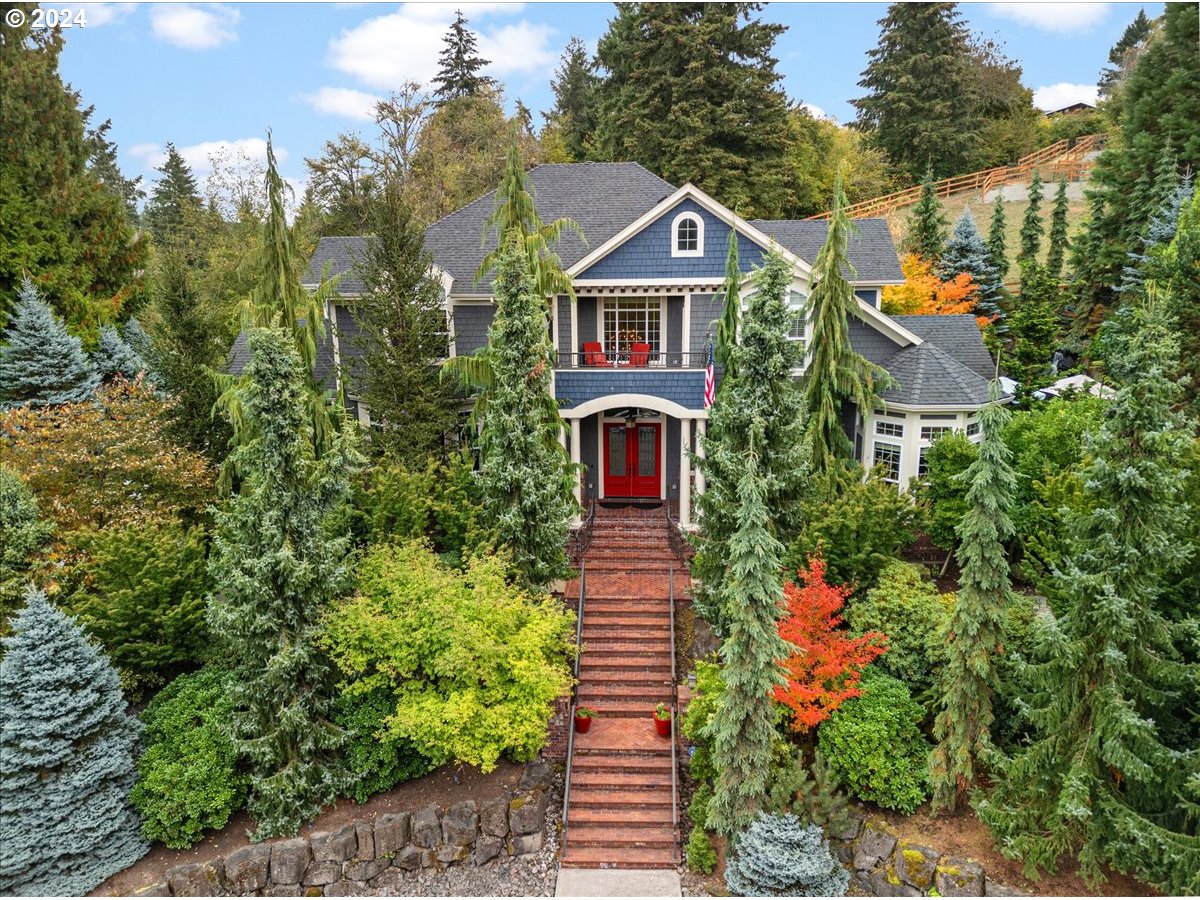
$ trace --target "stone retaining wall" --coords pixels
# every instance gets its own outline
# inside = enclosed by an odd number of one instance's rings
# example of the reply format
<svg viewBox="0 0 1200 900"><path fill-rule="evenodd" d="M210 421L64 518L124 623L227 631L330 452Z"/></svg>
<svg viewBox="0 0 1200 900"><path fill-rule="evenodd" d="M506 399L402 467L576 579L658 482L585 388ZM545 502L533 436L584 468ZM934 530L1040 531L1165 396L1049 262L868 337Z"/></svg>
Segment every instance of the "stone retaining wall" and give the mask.
<svg viewBox="0 0 1200 900"><path fill-rule="evenodd" d="M457 803L441 814L435 805L411 812L382 813L329 831L315 831L307 836L249 845L209 861L176 866L166 871L164 881L137 890L137 896L343 896L385 892L389 882L403 877L403 872L452 865L480 866L500 856L520 856L541 850L545 839L547 810L553 773L549 762L541 759L527 765L515 793L477 804L473 799Z"/></svg>
<svg viewBox="0 0 1200 900"><path fill-rule="evenodd" d="M870 896L910 896L939 895L945 897L1016 896L1021 893L990 880L979 861L942 854L931 848L899 839L886 822L857 816L846 832L831 836L831 845L844 865L851 871L851 890Z"/></svg>

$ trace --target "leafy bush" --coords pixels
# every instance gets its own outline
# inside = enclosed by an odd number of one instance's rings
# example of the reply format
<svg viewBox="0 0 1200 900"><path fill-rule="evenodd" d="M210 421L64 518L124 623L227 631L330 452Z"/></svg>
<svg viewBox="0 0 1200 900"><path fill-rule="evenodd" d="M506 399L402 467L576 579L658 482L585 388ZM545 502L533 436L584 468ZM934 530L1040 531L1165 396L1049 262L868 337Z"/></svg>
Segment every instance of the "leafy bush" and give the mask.
<svg viewBox="0 0 1200 900"><path fill-rule="evenodd" d="M707 780L699 784L693 795L688 808L688 816L695 825L702 826L707 821L708 810L713 794L711 785Z"/></svg>
<svg viewBox="0 0 1200 900"><path fill-rule="evenodd" d="M859 799L910 814L926 799L928 788L928 757L931 747L917 726L924 714L922 707L911 698L908 688L895 678L868 670L862 682L863 696L845 702L819 729L818 747L827 762L830 775L838 780Z"/></svg>
<svg viewBox="0 0 1200 900"><path fill-rule="evenodd" d="M199 527L186 528L176 520L77 531L67 539L68 554L78 559L69 576L75 587L62 599L86 629L103 645L112 660L134 687L158 684L202 661L208 642L204 602L209 589L204 534Z"/></svg>
<svg viewBox="0 0 1200 900"><path fill-rule="evenodd" d="M346 762L352 778L349 795L358 803L365 803L370 796L390 789L399 783L425 774L435 768L429 760L419 754L410 740L390 738L385 720L396 708L396 696L388 686L378 686L358 696L341 695L335 703L333 721L347 733Z"/></svg>
<svg viewBox="0 0 1200 900"><path fill-rule="evenodd" d="M945 656L944 632L954 601L954 595L939 593L920 567L897 560L888 564L880 574L877 585L864 596L851 600L847 612L847 619L854 632L863 635L882 632L887 637L887 652L874 663L875 669L903 680L918 697L933 686L935 674Z"/></svg>
<svg viewBox="0 0 1200 900"><path fill-rule="evenodd" d="M717 774L711 762L711 736L707 733L707 729L725 688L720 666L715 662L697 661L695 667L696 680L697 684L682 721L681 732L694 745L690 765L690 773L693 779L702 784L710 781ZM695 822L703 822L707 815L703 818L692 817Z"/></svg>
<svg viewBox="0 0 1200 900"><path fill-rule="evenodd" d="M130 799L143 818L142 832L146 837L177 849L189 847L201 838L206 829L221 829L246 800L247 780L238 770L235 748L224 727L233 711L226 693L228 674L211 667L177 678L155 697L143 714L146 748L138 764L139 777Z"/></svg>
<svg viewBox="0 0 1200 900"><path fill-rule="evenodd" d="M779 815L762 814L737 838L735 854L731 857L725 873L728 886L732 892L745 896L844 896L849 883L849 874L833 856L820 828L814 824L803 825L797 816L790 814Z"/></svg>
<svg viewBox="0 0 1200 900"><path fill-rule="evenodd" d="M686 848L686 858L689 869L700 874L710 874L715 870L717 862L717 856L709 836L702 826L696 824L690 833Z"/></svg>
<svg viewBox="0 0 1200 900"><path fill-rule="evenodd" d="M788 551L784 566L793 572L806 566L810 558L819 555L825 562L827 580L832 584L854 585L859 591L871 587L882 568L916 538L916 532L924 522L924 509L914 504L908 495L899 493L895 486L873 475L865 480L850 479L833 500L807 504L805 511L806 524Z"/></svg>
<svg viewBox="0 0 1200 900"><path fill-rule="evenodd" d="M327 616L324 642L346 679L340 691L350 704L383 687L391 691L395 700L385 725L388 739L409 741L418 754L437 766L454 759L490 771L502 753L518 761L530 759L543 747L552 705L569 687L573 618L549 597L532 595L507 582L506 560L501 556L472 557L463 573L446 565L422 542L374 547L360 565L360 594L343 602Z"/></svg>
<svg viewBox="0 0 1200 900"><path fill-rule="evenodd" d="M926 473L918 488L918 496L927 504L929 512L926 531L934 544L949 551L958 545L956 530L968 510L966 495L969 485L965 480L959 477L978 456L978 448L965 434L956 431L939 436L925 452Z"/></svg>

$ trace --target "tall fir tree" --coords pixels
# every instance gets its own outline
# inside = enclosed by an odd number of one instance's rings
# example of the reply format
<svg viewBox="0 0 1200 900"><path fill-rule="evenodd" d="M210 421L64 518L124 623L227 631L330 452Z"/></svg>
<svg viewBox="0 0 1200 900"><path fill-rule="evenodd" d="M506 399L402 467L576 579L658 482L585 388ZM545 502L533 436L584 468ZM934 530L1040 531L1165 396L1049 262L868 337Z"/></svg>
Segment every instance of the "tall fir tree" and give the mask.
<svg viewBox="0 0 1200 900"><path fill-rule="evenodd" d="M845 212L846 200L839 175L836 180L827 237L813 264L808 307L812 330L812 355L803 379L804 401L807 418L806 439L809 445L814 476L823 481L826 492L832 492L839 472L853 457L853 446L843 423L844 406L851 402L863 413L874 408L878 396L889 384L887 373L853 350L849 337L849 316L857 313L857 301L847 275L855 277L848 256L848 242L853 227Z"/></svg>
<svg viewBox="0 0 1200 900"><path fill-rule="evenodd" d="M752 426L760 429L754 449L762 483L762 501L767 511L768 528L775 537L786 544L800 527L800 505L806 494L808 472L803 395L790 374L802 364L803 348L788 338L792 313L786 302L792 275L790 264L773 252L753 275L753 284L735 343L728 350L729 360L703 442L703 454L693 457L707 484L698 501L700 528L698 547L692 568L698 582L695 606L722 638L728 634L731 622L723 605L730 575L727 565L731 542L738 528L738 490L750 444Z"/></svg>
<svg viewBox="0 0 1200 900"><path fill-rule="evenodd" d="M764 807L768 797L772 759L776 741L774 691L787 683L780 661L789 656L789 646L779 635L778 626L784 610L781 571L782 544L775 538L766 499L767 480L755 447L764 443L763 422L754 421L749 436L749 452L743 459L737 485L736 528L730 536L719 602L729 629L720 649L725 687L707 729L712 741L712 762L716 772L706 825L729 839L743 831Z"/></svg>
<svg viewBox="0 0 1200 900"><path fill-rule="evenodd" d="M965 207L948 242L942 257L940 269L943 279L948 280L962 274L968 274L976 284L976 311L978 315L993 317L999 313L1003 289L999 274L993 266L991 255L968 207Z"/></svg>
<svg viewBox="0 0 1200 900"><path fill-rule="evenodd" d="M549 362L551 347L546 325L545 303L536 286L520 232L512 228L504 236L493 285L497 305L485 354L492 383L480 434L480 480L486 520L495 528L499 542L510 550L514 572L525 585L539 590L568 570L564 549L575 504L571 492L574 476L563 446L549 436L546 421L552 368Z"/></svg>
<svg viewBox="0 0 1200 900"><path fill-rule="evenodd" d="M1129 74L1137 58L1138 53L1143 49L1151 31L1151 20L1146 16L1145 9L1141 8L1132 22L1126 27L1121 37L1112 47L1108 55L1108 65L1101 70L1098 82L1099 94L1100 98L1109 98Z"/></svg>
<svg viewBox="0 0 1200 900"><path fill-rule="evenodd" d="M788 105L772 50L785 27L759 19L757 3L622 3L598 45L598 66L607 73L599 87L595 152L598 158L636 161L674 184L693 183L743 215L782 218L793 203L786 159L789 146Z"/></svg>
<svg viewBox="0 0 1200 900"><path fill-rule="evenodd" d="M1108 361L1119 391L1098 430L1085 436L1085 463L1080 475L1085 501L1071 520L1071 553L1056 577L1066 601L1064 614L1043 626L1037 661L1028 670L1031 694L1024 699L1034 731L1031 743L995 766L995 787L976 809L1007 853L1024 859L1027 872L1054 868L1062 856L1077 856L1083 876L1098 881L1102 865L1133 873L1169 894L1200 893L1200 841L1195 834L1195 747L1165 744L1172 715L1184 714L1196 688L1196 664L1181 661L1159 602L1166 581L1196 550L1180 539L1189 512L1182 491L1190 430L1174 408L1181 396L1175 378L1179 346L1161 300L1153 293L1132 318L1125 352ZM1192 804L1181 801L1190 788Z"/></svg>
<svg viewBox="0 0 1200 900"><path fill-rule="evenodd" d="M975 107L974 80L969 51L969 35L954 2L925 2L921 3L893 3L879 22L880 33L877 45L868 51L869 62L859 83L869 94L851 102L858 110L857 126L870 135L902 173L915 180L928 168L937 179L961 173L965 168L977 131L978 117Z"/></svg>
<svg viewBox="0 0 1200 900"><path fill-rule="evenodd" d="M150 846L141 836L139 819L127 800L136 778L135 762L141 725L128 711L117 672L77 624L51 604L42 591L29 588L25 605L12 622L13 634L3 639L4 655L0 663L0 706L4 711L4 724L0 732L0 861L0 891L10 895L81 896L145 855Z"/></svg>
<svg viewBox="0 0 1200 900"><path fill-rule="evenodd" d="M306 374L290 333L277 328L252 330L247 340L251 353L243 409L250 425L233 451L243 480L231 502L215 512L216 528L209 568L214 588L208 604L208 623L234 673L231 701L235 710L229 727L250 774L248 809L256 824L255 839L293 833L339 795L346 782L338 758L345 736L331 721L335 673L317 645L322 615L350 585L349 536L334 524L347 495L349 470L355 456L346 434L336 434L322 458L315 458L305 386Z"/></svg>
<svg viewBox="0 0 1200 900"><path fill-rule="evenodd" d="M554 109L546 116L548 123L560 129L565 148L573 160L582 161L588 158L596 125L597 90L600 80L595 71L595 62L590 58L585 44L579 37L573 36L566 45L551 85L555 100Z"/></svg>
<svg viewBox="0 0 1200 900"><path fill-rule="evenodd" d="M1200 189L1194 189L1191 198L1182 205L1175 234L1165 253L1166 273L1165 282L1169 284L1170 309L1179 326L1180 352L1180 369L1184 379L1184 395L1196 417L1200 418Z"/></svg>
<svg viewBox="0 0 1200 900"><path fill-rule="evenodd" d="M88 153L87 168L90 174L124 204L128 221L135 224L139 219L137 205L146 195L141 185L142 177L125 178L118 161L118 147L108 136L112 126L111 118L94 128L90 127L89 120L95 109L90 106L83 114L87 130L85 139Z"/></svg>
<svg viewBox="0 0 1200 900"><path fill-rule="evenodd" d="M492 62L479 56L476 36L468 27L468 21L463 15L461 10L456 10L456 16L443 39L443 48L439 55L439 68L432 81L437 99L443 103L459 98L473 96L496 89L496 81L480 72Z"/></svg>
<svg viewBox="0 0 1200 900"><path fill-rule="evenodd" d="M947 224L944 209L936 194L932 169L927 167L922 183L921 194L907 221L907 233L904 243L904 249L935 265L939 264L947 242Z"/></svg>
<svg viewBox="0 0 1200 900"><path fill-rule="evenodd" d="M198 215L202 207L202 201L193 172L173 143L167 142L166 147L166 158L160 166L156 167L159 177L152 187L142 216L145 224L158 245L177 245L188 237L188 228L196 225Z"/></svg>
<svg viewBox="0 0 1200 900"><path fill-rule="evenodd" d="M101 326L98 348L94 356L96 370L104 382L119 376L131 381L146 371L145 363L125 340L114 325Z"/></svg>
<svg viewBox="0 0 1200 900"><path fill-rule="evenodd" d="M1044 231L1040 208L1043 195L1042 183L1039 171L1034 169L1028 191L1028 201L1020 232L1020 244L1017 259L1020 264L1037 263Z"/></svg>
<svg viewBox="0 0 1200 900"><path fill-rule="evenodd" d="M1002 403L999 385L993 381L988 404L977 414L982 436L978 455L960 478L968 485L966 497L967 511L956 530L960 541L956 553L961 571L958 596L949 620L945 640L947 652L936 689L937 714L934 725L935 747L929 760L934 810L944 809L953 813L965 804L968 792L976 785L982 760L991 750L990 728L994 720L993 700L998 686L996 663L1003 652L1003 631L1011 590L1005 543L1015 534L1011 517L1017 479L1002 434L1010 415Z"/></svg>
<svg viewBox="0 0 1200 900"><path fill-rule="evenodd" d="M360 371L347 373L372 417L371 442L379 450L411 466L421 467L431 451L437 451L457 421L457 405L452 386L438 376L438 361L447 357L447 318L440 283L432 271L432 256L424 247L423 230L412 218L411 207L404 199L398 185L389 184L383 197L375 203L373 235L356 267L364 289L349 307L360 332L354 341L361 353Z"/></svg>
<svg viewBox="0 0 1200 900"><path fill-rule="evenodd" d="M1020 382L1018 395L1023 401L1032 390L1042 386L1049 381L1050 364L1059 333L1058 313L1061 305L1060 287L1058 281L1050 277L1043 265L1030 261L1021 264L1021 291L1019 301L1006 321L1012 344L1012 352L1006 363L1009 374Z"/></svg>
<svg viewBox="0 0 1200 900"><path fill-rule="evenodd" d="M993 201L993 210L988 232L987 245L990 260L1002 283L1007 277L1010 266L1007 254L1006 237L1006 221L1003 196L998 192Z"/></svg>
<svg viewBox="0 0 1200 900"><path fill-rule="evenodd" d="M1061 279L1063 266L1069 250L1068 221L1069 201L1067 195L1067 182L1061 179L1058 186L1053 205L1048 239L1049 243L1046 266L1048 274L1055 279Z"/></svg>
<svg viewBox="0 0 1200 900"><path fill-rule="evenodd" d="M733 374L734 349L738 338L738 328L741 312L741 276L739 257L737 230L730 228L727 246L725 280L722 289L724 303L721 316L717 322L714 351L717 363L724 367L723 385Z"/></svg>
<svg viewBox="0 0 1200 900"><path fill-rule="evenodd" d="M80 339L68 333L62 322L43 299L28 277L22 284L19 302L0 346L0 407L9 408L26 405L41 406L78 402L89 399L101 380L91 360L83 351Z"/></svg>

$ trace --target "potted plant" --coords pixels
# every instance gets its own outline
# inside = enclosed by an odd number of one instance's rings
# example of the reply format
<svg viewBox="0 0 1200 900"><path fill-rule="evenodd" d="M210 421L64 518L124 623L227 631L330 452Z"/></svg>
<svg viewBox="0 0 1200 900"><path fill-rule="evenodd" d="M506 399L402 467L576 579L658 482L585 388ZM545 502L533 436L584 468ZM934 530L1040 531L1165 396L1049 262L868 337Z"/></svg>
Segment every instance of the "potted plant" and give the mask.
<svg viewBox="0 0 1200 900"><path fill-rule="evenodd" d="M654 713L654 720L658 736L669 737L671 732L671 722L672 714L670 709L664 703L659 703Z"/></svg>
<svg viewBox="0 0 1200 900"><path fill-rule="evenodd" d="M575 710L574 717L574 726L577 733L587 733L593 720L596 716L595 711L585 706L580 706Z"/></svg>

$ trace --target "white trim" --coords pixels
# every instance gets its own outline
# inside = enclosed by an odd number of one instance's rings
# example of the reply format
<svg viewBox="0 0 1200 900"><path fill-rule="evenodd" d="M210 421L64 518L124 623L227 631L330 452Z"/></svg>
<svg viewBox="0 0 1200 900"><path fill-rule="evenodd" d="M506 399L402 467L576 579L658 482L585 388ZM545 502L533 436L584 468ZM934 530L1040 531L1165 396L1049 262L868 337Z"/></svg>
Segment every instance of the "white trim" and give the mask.
<svg viewBox="0 0 1200 900"><path fill-rule="evenodd" d="M667 500L667 434L668 424L667 419L664 415L659 421L660 440L659 457L661 462L660 493L660 499Z"/></svg>
<svg viewBox="0 0 1200 900"><path fill-rule="evenodd" d="M565 419L581 419L598 412L603 413L606 409L620 407L629 407L650 409L680 419L708 419L708 410L700 409L689 409L667 399L651 395L628 393L606 395L587 401L575 407L560 409L560 415Z"/></svg>
<svg viewBox="0 0 1200 900"><path fill-rule="evenodd" d="M607 462L604 453L604 417L602 414L597 417L597 444L596 493L598 499L603 500L605 496L604 491L604 468ZM578 420L582 423L582 417Z"/></svg>
<svg viewBox="0 0 1200 900"><path fill-rule="evenodd" d="M692 292L688 291L683 296L682 324L681 351L683 358L687 359L690 352L690 332L691 310Z"/></svg>
<svg viewBox="0 0 1200 900"><path fill-rule="evenodd" d="M576 299L570 303L571 346L569 352L582 352L582 343L580 339L578 324L578 303Z"/></svg>
<svg viewBox="0 0 1200 900"><path fill-rule="evenodd" d="M559 334L559 311L558 294L552 297L551 320L551 335L552 347L555 354L559 352L560 347Z"/></svg>
<svg viewBox="0 0 1200 900"><path fill-rule="evenodd" d="M488 305L494 305L494 297L491 295L447 295L448 301L451 305L465 305L469 306Z"/></svg>
<svg viewBox="0 0 1200 900"><path fill-rule="evenodd" d="M720 287L724 282L724 278L690 277L667 277L663 278L644 278L622 279L613 278L597 279L573 279L577 294L581 293L588 294L590 290L581 291L580 288L592 289L609 287L620 288L627 288L646 287L650 288L675 287Z"/></svg>
<svg viewBox="0 0 1200 900"><path fill-rule="evenodd" d="M671 249L671 257L676 258L698 258L704 256L704 220L702 215L691 210L685 210L677 215L672 222L670 231ZM684 250L679 248L679 228L684 221L690 219L695 223L697 232L697 244L695 250Z"/></svg>

